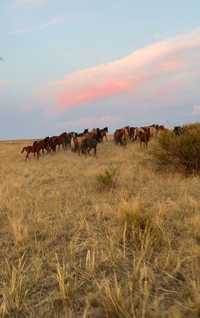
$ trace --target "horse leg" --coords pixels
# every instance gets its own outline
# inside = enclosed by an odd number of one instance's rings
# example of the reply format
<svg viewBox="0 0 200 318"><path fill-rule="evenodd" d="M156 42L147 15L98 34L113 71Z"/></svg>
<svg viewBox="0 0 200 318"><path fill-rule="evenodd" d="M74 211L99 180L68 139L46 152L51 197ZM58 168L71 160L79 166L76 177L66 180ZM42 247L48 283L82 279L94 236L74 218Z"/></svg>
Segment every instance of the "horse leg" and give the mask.
<svg viewBox="0 0 200 318"><path fill-rule="evenodd" d="M82 152L86 157L87 155L88 153L89 155L89 148L85 148L85 150L83 147Z"/></svg>
<svg viewBox="0 0 200 318"><path fill-rule="evenodd" d="M63 150L66 151L67 151L67 143L65 141L63 145Z"/></svg>

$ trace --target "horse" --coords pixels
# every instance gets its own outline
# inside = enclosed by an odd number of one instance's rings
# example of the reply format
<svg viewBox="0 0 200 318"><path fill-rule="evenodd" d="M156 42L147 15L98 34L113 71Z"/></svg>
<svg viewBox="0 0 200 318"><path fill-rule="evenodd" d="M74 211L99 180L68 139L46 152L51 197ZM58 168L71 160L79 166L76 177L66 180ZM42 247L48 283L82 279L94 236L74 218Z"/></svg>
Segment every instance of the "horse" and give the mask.
<svg viewBox="0 0 200 318"><path fill-rule="evenodd" d="M29 146L23 147L22 151L20 152L22 153L26 152L26 155L25 160L29 159L30 152L31 153L33 153L35 157L35 153L37 153L37 159L39 160L40 153L41 147L41 145L36 144L33 146Z"/></svg>

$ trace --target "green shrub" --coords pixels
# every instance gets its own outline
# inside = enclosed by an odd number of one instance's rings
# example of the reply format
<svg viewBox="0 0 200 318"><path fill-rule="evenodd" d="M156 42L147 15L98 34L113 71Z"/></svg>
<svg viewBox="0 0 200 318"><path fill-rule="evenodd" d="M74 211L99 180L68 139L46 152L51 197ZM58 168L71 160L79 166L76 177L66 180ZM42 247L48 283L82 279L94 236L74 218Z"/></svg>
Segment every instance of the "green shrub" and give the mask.
<svg viewBox="0 0 200 318"><path fill-rule="evenodd" d="M193 172L200 173L200 124L190 124L192 125L187 125L183 127L183 132L180 136L176 136L172 131L162 132L164 133L159 134L152 146L151 152L157 164L162 165L160 166L172 165L176 168L184 169L187 172Z"/></svg>
<svg viewBox="0 0 200 318"><path fill-rule="evenodd" d="M116 187L119 174L119 168L111 165L107 168L106 168L104 172L96 176L97 186L100 191L111 189L115 188Z"/></svg>

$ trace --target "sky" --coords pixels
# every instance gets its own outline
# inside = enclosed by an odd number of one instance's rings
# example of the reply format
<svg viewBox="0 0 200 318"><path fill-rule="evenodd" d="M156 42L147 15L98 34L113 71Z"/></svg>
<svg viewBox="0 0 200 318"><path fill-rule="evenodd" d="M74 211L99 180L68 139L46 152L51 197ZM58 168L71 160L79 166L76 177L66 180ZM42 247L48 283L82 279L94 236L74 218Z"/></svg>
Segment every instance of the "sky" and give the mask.
<svg viewBox="0 0 200 318"><path fill-rule="evenodd" d="M100 0L0 0L0 139L37 138L58 134L64 131L81 131L85 128L109 126L110 131L126 125L139 126L157 123L170 127L185 123L200 121L200 0L170 0L166 1L154 0Z"/></svg>

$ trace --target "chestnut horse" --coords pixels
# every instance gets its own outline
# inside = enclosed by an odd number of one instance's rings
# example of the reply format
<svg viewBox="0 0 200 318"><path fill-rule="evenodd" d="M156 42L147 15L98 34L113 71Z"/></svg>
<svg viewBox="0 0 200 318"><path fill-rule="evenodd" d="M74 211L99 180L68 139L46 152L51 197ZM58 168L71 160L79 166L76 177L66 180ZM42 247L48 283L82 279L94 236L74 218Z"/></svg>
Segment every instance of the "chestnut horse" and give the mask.
<svg viewBox="0 0 200 318"><path fill-rule="evenodd" d="M37 143L32 146L28 146L24 147L23 148L21 152L22 153L26 152L26 155L25 159L26 161L29 157L30 153L33 153L35 157L35 154L37 154L37 158L39 161L40 153L40 152L43 147L41 143Z"/></svg>

